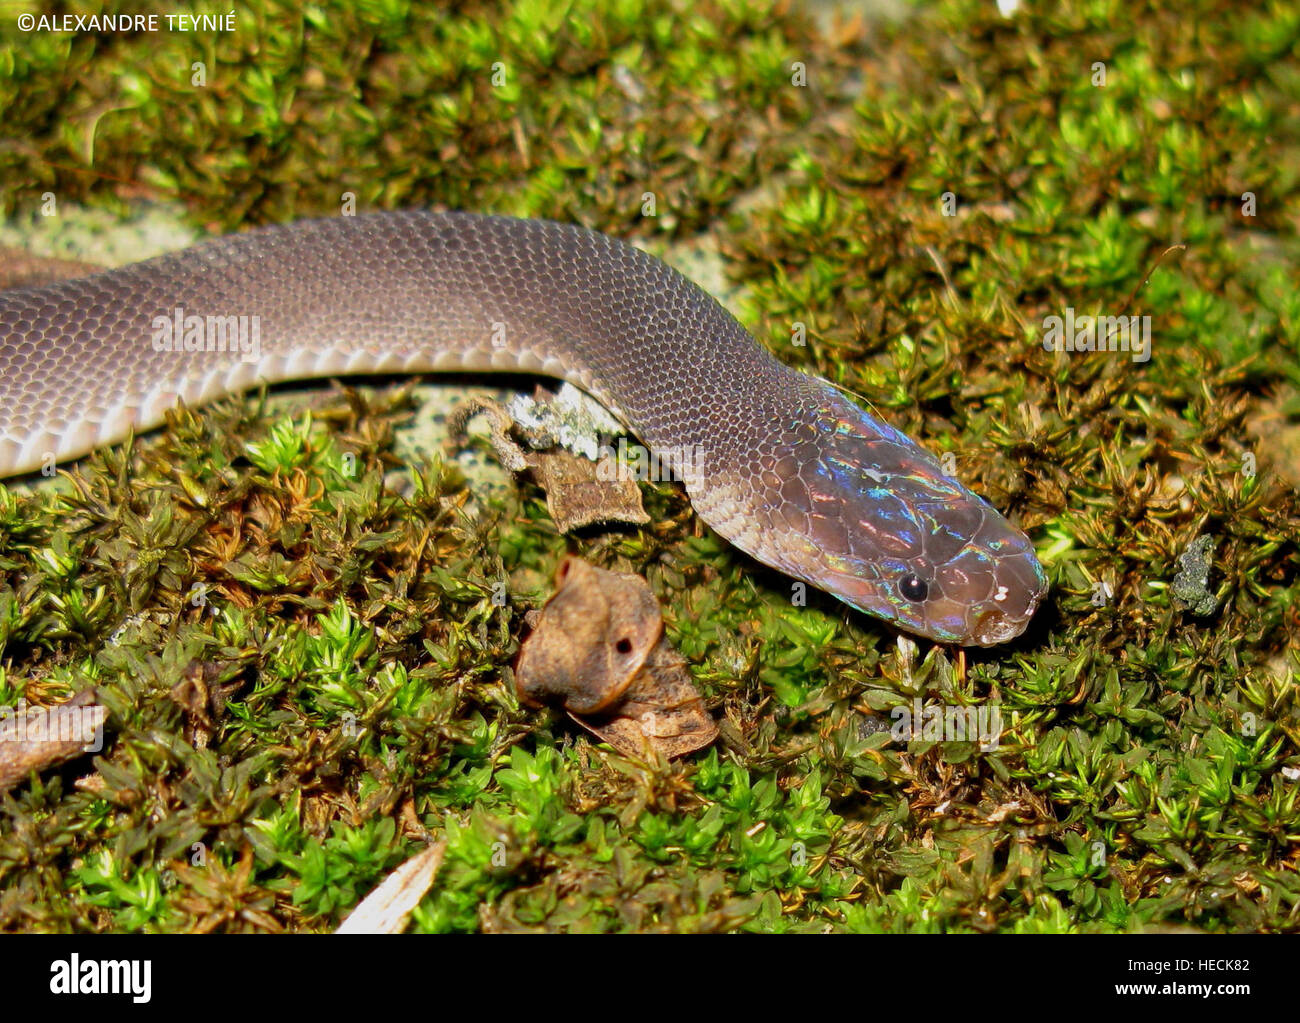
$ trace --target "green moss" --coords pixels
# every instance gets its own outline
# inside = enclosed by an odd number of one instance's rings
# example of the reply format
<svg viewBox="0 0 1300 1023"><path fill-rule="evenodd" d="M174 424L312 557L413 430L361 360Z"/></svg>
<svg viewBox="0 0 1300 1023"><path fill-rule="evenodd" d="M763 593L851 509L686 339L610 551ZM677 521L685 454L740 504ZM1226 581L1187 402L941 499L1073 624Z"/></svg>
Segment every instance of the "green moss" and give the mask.
<svg viewBox="0 0 1300 1023"><path fill-rule="evenodd" d="M1248 11L1080 1L1004 21L987 2L942 2L896 28L823 37L796 16L758 4L528 0L445 13L403 3L254 5L237 34L3 37L0 79L0 210L31 212L43 193L121 211L139 191L183 201L195 223L218 230L336 210L348 190L361 208L429 204L575 219L620 234L690 235L722 218L728 267L746 288L745 319L782 358L848 386L957 465L962 477L1025 525L1052 573L1053 595L1024 639L988 652L918 647L819 593L793 608L789 582L697 529L679 488L650 487L648 529L558 538L535 489L472 502L464 478L438 459L414 465L409 494L390 482L392 428L411 414L405 390L338 395L311 415L272 415L256 397L177 414L159 435L88 457L61 486L0 489L0 702L49 702L94 685L112 714L105 753L21 785L0 801L0 926L10 930L328 929L430 835L448 842L443 870L412 920L415 930L1120 931L1176 924L1211 930L1295 930L1300 901L1296 623L1300 472L1277 427L1300 415L1300 304L1294 286L1300 204L1295 5ZM668 629L724 727L720 746L673 764L632 762L595 743L560 716L520 709L510 673L526 611L544 600L558 556L571 547L608 566L645 572L664 603ZM1152 361L1044 352L1043 321L1070 306L1081 314L1152 316ZM915 700L1000 709L1001 744L890 740L891 712ZM1190 615L1171 594L1180 554L1200 535L1214 535L1210 617ZM808 62L809 88L790 86L795 60ZM206 63L207 86L190 84L193 61ZM657 217L640 215L645 191L657 194Z"/></svg>

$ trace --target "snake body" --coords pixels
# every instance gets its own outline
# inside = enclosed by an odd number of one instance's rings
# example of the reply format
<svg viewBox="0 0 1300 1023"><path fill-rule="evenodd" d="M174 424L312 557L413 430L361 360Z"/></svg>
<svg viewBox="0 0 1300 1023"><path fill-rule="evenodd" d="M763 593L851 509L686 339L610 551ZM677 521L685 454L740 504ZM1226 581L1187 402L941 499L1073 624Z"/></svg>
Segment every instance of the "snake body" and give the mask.
<svg viewBox="0 0 1300 1023"><path fill-rule="evenodd" d="M409 211L299 222L240 233L137 264L55 284L0 293L0 476L27 472L156 425L179 398L192 406L264 382L334 375L446 371L527 371L567 379L595 396L655 453L689 470L680 473L698 515L721 535L759 560L914 633L965 645L995 645L1022 633L1047 587L1030 541L908 437L860 409L828 383L777 362L716 300L659 260L601 233L558 223L469 214Z"/></svg>

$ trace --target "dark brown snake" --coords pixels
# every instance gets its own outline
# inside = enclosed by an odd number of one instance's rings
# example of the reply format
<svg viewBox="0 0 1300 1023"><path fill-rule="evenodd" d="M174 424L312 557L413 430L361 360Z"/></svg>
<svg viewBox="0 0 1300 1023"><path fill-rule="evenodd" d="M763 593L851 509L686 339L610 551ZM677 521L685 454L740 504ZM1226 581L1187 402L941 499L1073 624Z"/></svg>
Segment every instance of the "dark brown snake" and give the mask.
<svg viewBox="0 0 1300 1023"><path fill-rule="evenodd" d="M708 294L657 259L600 233L552 222L452 213L394 212L275 226L209 241L181 252L79 279L0 293L0 476L28 472L156 425L179 398L193 406L264 382L355 373L510 370L563 377L594 395L654 452L677 467L698 515L722 536L757 559L915 633L963 645L995 645L1021 634L1047 587L1030 541L987 503L947 475L934 457L821 380L778 363Z"/></svg>

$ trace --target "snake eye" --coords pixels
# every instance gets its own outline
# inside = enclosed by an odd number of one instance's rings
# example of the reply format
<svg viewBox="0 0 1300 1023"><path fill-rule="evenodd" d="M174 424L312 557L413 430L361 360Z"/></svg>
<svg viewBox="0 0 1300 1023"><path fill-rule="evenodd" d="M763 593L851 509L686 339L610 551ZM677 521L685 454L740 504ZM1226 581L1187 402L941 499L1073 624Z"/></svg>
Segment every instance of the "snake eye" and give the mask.
<svg viewBox="0 0 1300 1023"><path fill-rule="evenodd" d="M902 595L908 600L915 603L923 602L927 598L929 590L927 583L915 574L909 574L900 581L899 588Z"/></svg>

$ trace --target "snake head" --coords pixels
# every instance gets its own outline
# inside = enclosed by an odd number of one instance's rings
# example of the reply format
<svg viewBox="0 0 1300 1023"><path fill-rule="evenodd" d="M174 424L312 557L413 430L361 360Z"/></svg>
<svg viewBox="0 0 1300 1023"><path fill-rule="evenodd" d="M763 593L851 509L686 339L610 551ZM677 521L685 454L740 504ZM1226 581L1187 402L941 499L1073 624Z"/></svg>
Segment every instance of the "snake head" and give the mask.
<svg viewBox="0 0 1300 1023"><path fill-rule="evenodd" d="M945 473L938 460L898 431L868 415L827 384L817 381L800 421L782 425L783 444L758 465L758 484L772 513L772 528L744 545L760 558L833 594L859 610L887 620L908 631L943 642L982 646L999 644L1022 634L1047 589L1047 578L1028 538L986 502Z"/></svg>

